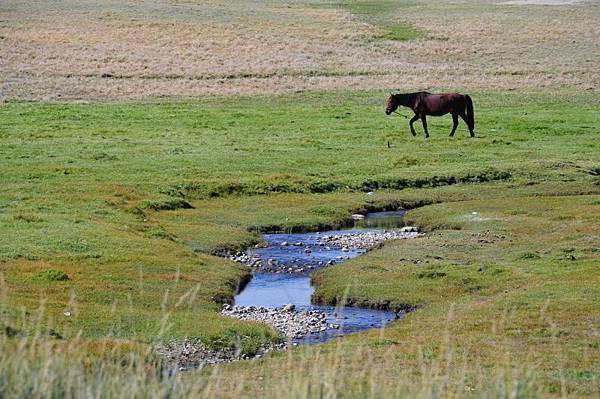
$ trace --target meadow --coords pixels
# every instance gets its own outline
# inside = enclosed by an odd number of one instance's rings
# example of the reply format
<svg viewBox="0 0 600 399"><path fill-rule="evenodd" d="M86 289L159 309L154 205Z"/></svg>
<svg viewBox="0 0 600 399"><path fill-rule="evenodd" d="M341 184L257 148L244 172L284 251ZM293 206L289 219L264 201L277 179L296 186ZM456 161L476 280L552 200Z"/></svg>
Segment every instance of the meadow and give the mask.
<svg viewBox="0 0 600 399"><path fill-rule="evenodd" d="M117 1L101 9L95 1L58 4L3 2L1 6L0 173L0 396L13 397L282 397L588 397L600 395L599 300L600 150L597 137L600 106L597 69L598 4L558 6L506 6L489 2L439 3L368 1L353 2L161 3L137 5ZM384 329L349 336L324 345L299 348L261 358L169 376L151 346L170 339L198 338L210 348L234 347L251 356L261 344L283 339L266 325L227 318L218 313L250 276L249 270L220 256L259 243L262 231L307 231L347 225L353 212L408 207L407 223L419 226L427 236L408 242L389 242L359 258L315 273L315 301L330 304L416 310ZM437 91L461 90L474 99L477 138L471 139L463 123L450 139L451 118L429 118L430 139L410 136L406 118L384 115L383 108L391 88L407 90L427 84Z"/></svg>

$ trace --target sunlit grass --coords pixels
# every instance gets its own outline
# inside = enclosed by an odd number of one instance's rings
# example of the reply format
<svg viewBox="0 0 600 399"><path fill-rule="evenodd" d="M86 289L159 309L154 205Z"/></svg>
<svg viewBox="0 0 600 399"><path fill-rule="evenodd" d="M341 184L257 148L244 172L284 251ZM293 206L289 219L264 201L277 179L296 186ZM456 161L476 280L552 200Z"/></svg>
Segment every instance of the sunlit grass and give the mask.
<svg viewBox="0 0 600 399"><path fill-rule="evenodd" d="M332 2L320 0L300 1L285 5L275 2L214 1L175 3L163 1L139 4L134 11L121 2L99 5L92 2L52 3L29 0L5 0L0 12L4 25L0 27L0 53L5 55L0 85L0 101L31 100L129 99L133 98L280 93L304 90L386 89L394 87L404 89L450 87L454 90L525 89L548 89L595 90L594 84L598 79L596 41L599 12L592 2L579 2L557 6L517 6L486 1L452 2L368 0Z"/></svg>
<svg viewBox="0 0 600 399"><path fill-rule="evenodd" d="M385 25L380 28L380 32L378 36L380 38L388 40L402 41L413 40L427 36L425 33L409 24L394 24L392 25Z"/></svg>
<svg viewBox="0 0 600 399"><path fill-rule="evenodd" d="M0 396L15 398L46 397L76 398L89 397L129 398L134 397L202 397L206 398L237 397L279 397L302 398L325 397L405 397L416 398L443 397L537 397L543 390L536 379L537 371L535 365L515 364L507 354L501 363L489 368L480 368L487 360L467 358L454 344L454 338L449 331L442 332L442 344L433 352L425 351L418 345L408 347L385 337L383 331L380 338L364 344L337 342L325 347L307 347L273 355L269 358L242 362L236 365L216 367L195 372L177 373L165 367L148 346L131 341L116 340L109 337L95 340L76 338L67 341L49 337L37 330L35 322L27 328L29 335L15 329L11 334L0 334ZM495 334L497 341L494 348L500 352L507 350L500 334ZM399 367L399 357L411 359L412 369ZM278 364L278 373L272 373L271 360ZM236 373L239 377L231 379L230 372ZM453 322L451 313L448 317L448 325Z"/></svg>
<svg viewBox="0 0 600 399"><path fill-rule="evenodd" d="M5 386L23 396L15 385L28 378L24 370L44 370L33 389L62 390L72 382L81 388L80 380L118 396L170 389L182 395L234 396L238 394L278 396L274 388L296 397L347 392L349 396L457 396L465 389L461 369L475 392L506 392L499 375L507 368L516 375L508 381L536 392L590 395L595 390L593 330L586 327L598 304L590 303L596 282L594 229L598 188L598 147L594 128L599 104L593 92L550 97L538 93L474 92L478 138L468 139L464 126L449 140L450 118L430 118L431 139L410 136L405 119L386 117L381 110L387 93L373 91L321 93L136 103L14 103L0 107L2 189L0 195L0 268L4 281L2 321L9 349L2 352L12 379ZM438 203L409 213L409 221L429 231L425 239L401 244L391 243L361 258L317 275L317 299L331 303L348 291L351 303L366 306L420 305L417 311L382 332L371 332L343 340L362 349L334 352L331 345L200 372L203 378L184 383L187 377L164 380L148 350L152 342L190 337L214 347L236 346L250 355L263 343L280 339L274 330L257 323L245 323L217 314L223 302L229 302L250 271L215 255L260 242L259 233L267 230L304 231L344 225L353 212L397 206L414 207ZM65 346L84 352L78 340L97 348L106 340L138 345L131 370L101 359L91 371L81 367L87 361L70 352L61 358ZM448 331L460 362L439 370L440 331ZM501 332L488 322L506 309L513 317ZM443 325L452 303L456 303L454 325ZM45 316L30 329L41 299ZM46 337L63 337L50 347L46 348ZM31 350L9 350L19 341ZM439 375L424 386L420 376ZM311 370L327 377L316 383ZM509 365L526 364L526 374ZM360 368L372 356L372 370ZM535 369L535 385L527 373ZM294 375L295 364L306 364ZM131 384L122 381L131 372ZM150 381L138 387L134 381Z"/></svg>

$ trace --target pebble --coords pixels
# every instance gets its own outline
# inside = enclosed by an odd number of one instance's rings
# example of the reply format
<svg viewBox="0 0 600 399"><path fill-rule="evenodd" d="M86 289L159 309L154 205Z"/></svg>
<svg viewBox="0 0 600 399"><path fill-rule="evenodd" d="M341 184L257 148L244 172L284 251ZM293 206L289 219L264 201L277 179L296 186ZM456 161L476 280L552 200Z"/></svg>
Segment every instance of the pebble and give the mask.
<svg viewBox="0 0 600 399"><path fill-rule="evenodd" d="M288 338L298 339L310 334L322 332L328 329L326 313L314 310L306 311L307 310L297 311L294 304L288 304L278 308L267 308L251 306L224 305L222 314L242 320L247 320L258 321L269 325L279 331ZM338 326L329 328L340 328Z"/></svg>
<svg viewBox="0 0 600 399"><path fill-rule="evenodd" d="M311 270L333 265L352 257L348 253L353 252L357 254L361 254L385 241L393 239L405 239L414 238L422 235L415 226L407 226L397 230L380 230L334 234L317 234L310 236L312 241L308 244L302 241L291 242L285 241L278 243L279 247L293 246L298 247L304 247L299 252L304 255L304 259L293 259L283 263L271 258L264 260L258 254L250 252L237 252L227 257L231 260L244 264L256 270L277 273L302 273L306 274ZM323 260L323 252L332 250L343 252L344 256L334 254L327 260ZM321 260L310 260L315 254Z"/></svg>
<svg viewBox="0 0 600 399"><path fill-rule="evenodd" d="M290 339L299 339L307 335L341 328L336 324L328 324L325 313L313 310L309 311L298 311L292 303L279 308L269 308L250 306L245 307L225 304L221 314L244 320L258 321L270 325ZM154 350L167 360L169 374L216 364L231 362L250 358L235 348L209 349L199 340L186 339L182 340L173 340L155 345ZM416 227L408 226L394 231L371 231L332 235L322 235L320 231L316 233L315 251L328 251L335 249L345 252L352 250L362 253L386 240L395 239L406 239L421 236ZM233 261L245 264L253 268L278 273L302 273L315 268L331 266L351 256L337 256L336 259L323 260L310 264L300 261L290 265L282 264L274 259L268 259L265 263L260 256L249 252L237 252L227 256ZM272 351L285 349L289 346L298 346L297 342L292 341L275 344L268 344L260 348L254 357L259 358ZM279 244L283 247L291 245L300 247L305 246L303 242L290 243L285 241ZM307 247L305 253L310 254L313 250ZM65 316L70 316L70 312L65 312Z"/></svg>
<svg viewBox="0 0 600 399"><path fill-rule="evenodd" d="M283 307L283 311L287 311L290 312L295 310L295 305L293 304L288 304Z"/></svg>
<svg viewBox="0 0 600 399"><path fill-rule="evenodd" d="M407 239L419 236L418 229L412 226L408 226L400 229L401 230L383 231L371 231L360 233L343 234L332 236L326 236L321 240L329 246L341 247L343 251L353 249L367 249L377 245L385 241L393 239Z"/></svg>
<svg viewBox="0 0 600 399"><path fill-rule="evenodd" d="M166 360L167 368L167 373L172 374L222 363L227 363L251 358L250 356L244 355L236 348L210 349L199 340L186 338L182 341L178 340L171 340L154 346L154 351ZM277 344L268 344L260 348L254 356L254 358L260 358L272 351L283 350L287 348L287 343L281 343Z"/></svg>

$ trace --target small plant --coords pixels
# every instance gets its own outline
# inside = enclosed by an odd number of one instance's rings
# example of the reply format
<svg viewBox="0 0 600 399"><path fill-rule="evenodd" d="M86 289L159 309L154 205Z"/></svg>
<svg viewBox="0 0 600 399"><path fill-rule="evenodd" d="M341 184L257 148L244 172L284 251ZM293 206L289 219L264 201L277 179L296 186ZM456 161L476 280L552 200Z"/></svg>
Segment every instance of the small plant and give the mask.
<svg viewBox="0 0 600 399"><path fill-rule="evenodd" d="M28 213L21 213L14 216L14 220L29 223L30 223L40 222L44 220L36 215Z"/></svg>
<svg viewBox="0 0 600 399"><path fill-rule="evenodd" d="M445 277L447 274L444 272L430 271L428 272L422 272L417 274L418 278L424 278L435 279Z"/></svg>
<svg viewBox="0 0 600 399"><path fill-rule="evenodd" d="M409 156L403 156L394 161L393 166L398 167L410 167L419 164L419 160L417 158Z"/></svg>
<svg viewBox="0 0 600 399"><path fill-rule="evenodd" d="M414 40L425 36L423 32L417 29L410 24L402 23L398 23L400 24L386 25L380 28L380 32L377 37L381 39L397 41L403 41Z"/></svg>
<svg viewBox="0 0 600 399"><path fill-rule="evenodd" d="M541 258L538 254L530 252L524 252L518 257L521 259L525 260L529 260L540 259Z"/></svg>
<svg viewBox="0 0 600 399"><path fill-rule="evenodd" d="M142 202L141 209L150 209L156 211L166 210L187 209L193 209L194 207L188 202L182 199L178 198L168 198L170 199L152 201L150 200Z"/></svg>
<svg viewBox="0 0 600 399"><path fill-rule="evenodd" d="M70 280L70 277L65 273L61 271L53 269L49 269L42 271L37 274L37 278L41 280L48 281L66 281Z"/></svg>
<svg viewBox="0 0 600 399"><path fill-rule="evenodd" d="M320 205L322 206L316 206L312 208L311 207L311 212L317 215L326 216L333 216L340 212L339 211L339 210L334 207L325 205Z"/></svg>

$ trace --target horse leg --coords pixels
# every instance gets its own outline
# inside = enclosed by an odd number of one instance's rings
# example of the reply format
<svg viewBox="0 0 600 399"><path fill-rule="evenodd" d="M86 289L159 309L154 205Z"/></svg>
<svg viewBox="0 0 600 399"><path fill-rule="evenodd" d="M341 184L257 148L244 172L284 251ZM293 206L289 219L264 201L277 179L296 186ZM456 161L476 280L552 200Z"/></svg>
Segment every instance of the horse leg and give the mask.
<svg viewBox="0 0 600 399"><path fill-rule="evenodd" d="M466 114L463 111L460 115L461 119L462 118L469 129L470 135L471 137L475 137L474 133L469 124L468 121Z"/></svg>
<svg viewBox="0 0 600 399"><path fill-rule="evenodd" d="M416 133L414 129L413 124L419 117L416 113L410 121L409 120L409 124L411 131L412 135L415 136L416 136Z"/></svg>
<svg viewBox="0 0 600 399"><path fill-rule="evenodd" d="M429 136L427 127L426 116L427 115L423 114L421 115L421 119L423 126L425 134L425 137L428 138Z"/></svg>
<svg viewBox="0 0 600 399"><path fill-rule="evenodd" d="M457 128L458 124L458 115L454 113L452 113L453 125L452 130L450 134L450 137L453 137Z"/></svg>

